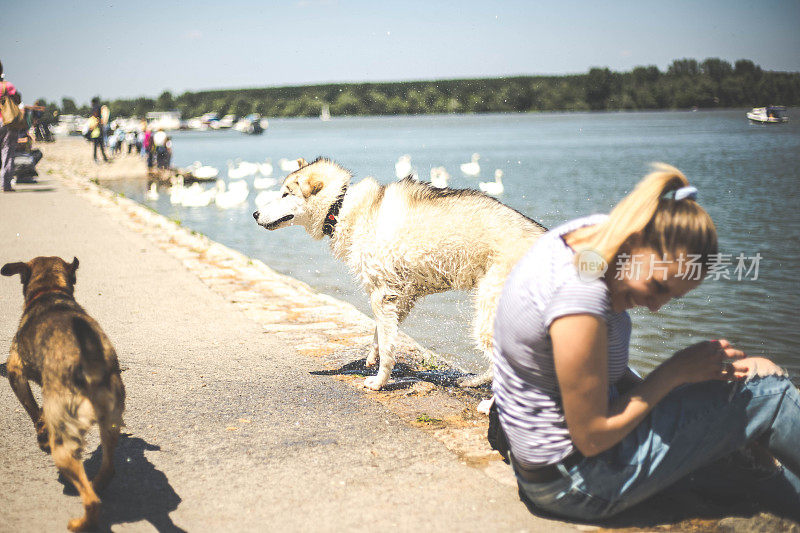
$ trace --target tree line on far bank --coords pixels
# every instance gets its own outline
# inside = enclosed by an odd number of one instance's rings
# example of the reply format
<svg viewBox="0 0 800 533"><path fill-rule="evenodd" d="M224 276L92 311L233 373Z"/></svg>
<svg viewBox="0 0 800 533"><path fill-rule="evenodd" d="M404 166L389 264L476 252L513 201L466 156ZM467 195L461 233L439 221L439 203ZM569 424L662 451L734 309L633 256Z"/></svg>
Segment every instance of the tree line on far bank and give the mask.
<svg viewBox="0 0 800 533"><path fill-rule="evenodd" d="M587 74L554 76L520 76L503 78L371 83L346 83L303 86L199 91L174 96L167 90L157 98L145 98L106 100L112 117L144 116L147 112L179 110L184 119L212 112L242 116L255 112L267 117L306 117L319 115L324 105L328 105L331 115L392 115L450 113L629 110L751 107L773 105L800 106L800 73L765 71L750 60L740 59L733 64L717 58L708 58L701 62L694 59L675 60L664 73L655 66L639 66L628 72L617 72L604 68L591 68ZM88 104L79 107L71 98L63 98L59 107L53 102L48 106L64 114L89 114Z"/></svg>

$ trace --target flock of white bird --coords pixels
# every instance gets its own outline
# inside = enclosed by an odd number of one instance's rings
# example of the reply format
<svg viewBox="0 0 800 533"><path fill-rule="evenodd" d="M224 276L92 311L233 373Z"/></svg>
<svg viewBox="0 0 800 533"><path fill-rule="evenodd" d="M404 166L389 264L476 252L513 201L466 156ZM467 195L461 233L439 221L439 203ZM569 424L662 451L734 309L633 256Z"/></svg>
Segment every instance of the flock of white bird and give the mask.
<svg viewBox="0 0 800 533"><path fill-rule="evenodd" d="M268 158L265 162L227 161L227 181L218 178L213 186L206 188L197 182L185 187L182 177L175 178L168 191L170 204L188 207L204 207L213 204L222 209L238 207L246 204L250 194L250 187L245 178L253 177L252 188L259 191L255 198L255 206L260 206L278 197L281 193L273 188L278 184L278 180L272 176L274 170L271 162ZM418 179L409 155L401 155L395 164L395 175L399 180L411 175L413 179ZM478 183L480 190L487 194L497 196L503 194L502 170L496 168L493 181ZM447 188L450 176L444 165L430 169L430 183L434 188ZM460 172L466 176L477 178L480 174L479 154L474 153L469 162L460 164ZM216 178L219 173L218 169L196 162L189 166L195 176L202 175L205 180ZM282 159L278 160L281 171L289 173L298 169L297 160ZM155 181L144 195L148 201L156 201L160 196Z"/></svg>
<svg viewBox="0 0 800 533"><path fill-rule="evenodd" d="M174 179L168 191L170 204L188 207L204 207L213 204L222 209L226 209L245 205L250 195L250 186L244 178L253 177L252 188L259 191L255 198L256 205L261 205L275 198L280 192L271 189L278 184L278 180L271 176L273 172L273 167L270 161L260 162L237 161L236 165L232 162L228 161L228 182L221 179L216 179L215 184L208 189L196 181L187 187L182 177ZM215 167L203 166L198 161L189 166L195 176L200 172L206 180L216 178L219 172ZM150 201L156 201L160 196L155 181L145 194L145 198Z"/></svg>
<svg viewBox="0 0 800 533"><path fill-rule="evenodd" d="M503 171L497 168L494 172L494 181L483 182L478 183L480 190L489 195L498 196L504 192L504 187L502 181ZM418 179L417 175L412 165L410 156L406 154L399 157L395 165L395 174L398 179L402 179L410 175L414 179ZM450 179L450 175L444 166L432 167L430 173L430 182L433 187L440 188L446 188ZM478 153L473 153L469 162L463 163L459 166L461 173L468 177L479 178L481 169L479 162L480 156Z"/></svg>

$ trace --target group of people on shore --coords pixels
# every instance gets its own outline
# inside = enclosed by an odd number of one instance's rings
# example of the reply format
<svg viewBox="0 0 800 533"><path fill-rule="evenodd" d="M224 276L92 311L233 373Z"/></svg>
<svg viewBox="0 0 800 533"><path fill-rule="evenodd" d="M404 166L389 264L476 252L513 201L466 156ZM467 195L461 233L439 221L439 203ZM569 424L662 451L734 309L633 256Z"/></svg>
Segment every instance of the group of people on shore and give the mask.
<svg viewBox="0 0 800 533"><path fill-rule="evenodd" d="M84 136L93 143L93 160L98 163L98 150L105 163L111 162L105 151L105 146L109 147L112 156L118 156L123 154L123 147L127 147L126 155L136 154L146 157L148 171L169 169L171 165L172 153L172 141L163 129L159 128L154 131L144 120L137 129L126 129L108 120L109 116L108 108L101 105L99 98L95 97L92 101L92 107L89 119L86 124Z"/></svg>

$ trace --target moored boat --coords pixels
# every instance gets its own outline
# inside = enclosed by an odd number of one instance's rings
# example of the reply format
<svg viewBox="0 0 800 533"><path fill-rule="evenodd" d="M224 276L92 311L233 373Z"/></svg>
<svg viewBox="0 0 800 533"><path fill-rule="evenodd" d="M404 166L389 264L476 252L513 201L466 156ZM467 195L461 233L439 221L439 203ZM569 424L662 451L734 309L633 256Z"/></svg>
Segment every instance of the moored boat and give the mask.
<svg viewBox="0 0 800 533"><path fill-rule="evenodd" d="M789 121L785 106L766 106L768 107L754 108L746 114L747 118L752 121L758 123L770 124L777 123L784 123Z"/></svg>

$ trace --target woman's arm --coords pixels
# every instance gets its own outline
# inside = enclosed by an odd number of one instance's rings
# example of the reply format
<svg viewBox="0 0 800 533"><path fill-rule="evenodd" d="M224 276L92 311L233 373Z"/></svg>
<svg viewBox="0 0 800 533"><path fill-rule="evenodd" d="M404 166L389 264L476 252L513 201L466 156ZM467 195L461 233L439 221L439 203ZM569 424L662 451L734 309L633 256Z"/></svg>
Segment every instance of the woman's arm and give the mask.
<svg viewBox="0 0 800 533"><path fill-rule="evenodd" d="M712 379L726 379L734 376L723 371L723 359L740 359L745 355L724 341L701 342L679 352L658 367L628 392L609 405L608 392L607 330L605 321L593 315L571 315L557 318L550 327L556 373L561 393L567 426L574 445L586 456L597 455L618 443L644 418L651 409L673 389L681 384Z"/></svg>

